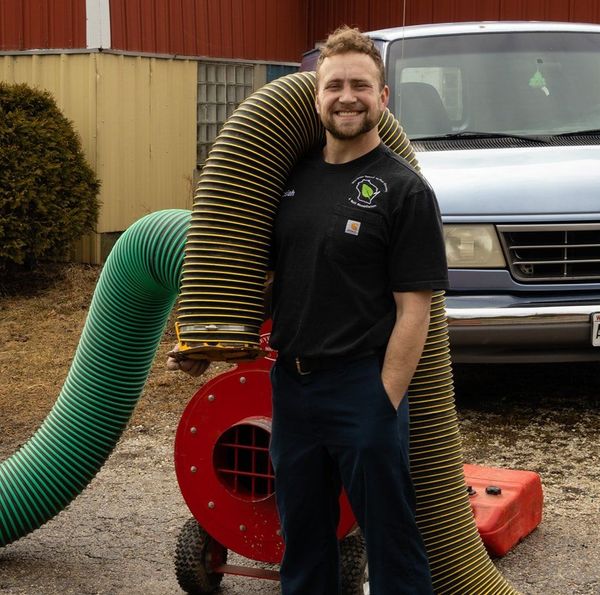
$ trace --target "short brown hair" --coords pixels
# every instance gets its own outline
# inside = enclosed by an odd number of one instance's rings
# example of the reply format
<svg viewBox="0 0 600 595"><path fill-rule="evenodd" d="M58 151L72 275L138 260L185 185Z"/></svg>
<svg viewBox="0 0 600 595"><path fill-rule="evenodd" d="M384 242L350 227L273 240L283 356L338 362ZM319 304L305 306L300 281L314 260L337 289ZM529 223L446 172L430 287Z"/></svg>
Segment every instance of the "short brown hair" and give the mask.
<svg viewBox="0 0 600 595"><path fill-rule="evenodd" d="M380 53L373 40L355 28L345 25L340 27L330 34L320 52L316 67L317 77L318 82L318 73L321 65L325 58L350 52L355 52L365 54L372 58L379 72L380 88L385 85L385 73L383 61Z"/></svg>

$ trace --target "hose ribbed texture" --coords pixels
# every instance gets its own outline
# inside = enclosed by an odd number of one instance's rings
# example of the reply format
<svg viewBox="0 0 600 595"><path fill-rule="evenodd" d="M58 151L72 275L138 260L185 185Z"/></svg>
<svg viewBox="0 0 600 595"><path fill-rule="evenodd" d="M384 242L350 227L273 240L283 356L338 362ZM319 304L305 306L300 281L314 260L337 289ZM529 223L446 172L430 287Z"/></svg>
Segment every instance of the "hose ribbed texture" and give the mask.
<svg viewBox="0 0 600 595"><path fill-rule="evenodd" d="M300 156L323 140L323 129L314 108L314 73L299 73L284 77L264 87L243 103L229 120L216 141L201 175L195 198L184 261L178 321L182 349L214 359L227 359L230 353L254 353L258 348L258 332L262 317L262 297L273 218L289 171ZM436 593L454 595L514 594L514 590L494 567L478 534L465 486L462 451L455 407L447 325L443 292L436 292L433 297L429 332L422 357L409 388L411 436L411 470L416 489L418 523L426 543ZM393 150L418 168L416 158L408 139L392 114L387 110L379 123L380 138Z"/></svg>
<svg viewBox="0 0 600 595"><path fill-rule="evenodd" d="M0 465L0 545L6 545L39 527L67 506L87 485L102 466L125 428L144 386L169 314L176 300L185 239L190 217L190 211L170 210L155 213L140 220L127 230L116 244L108 258L98 282L79 344L64 386L52 410L35 434L14 454Z"/></svg>

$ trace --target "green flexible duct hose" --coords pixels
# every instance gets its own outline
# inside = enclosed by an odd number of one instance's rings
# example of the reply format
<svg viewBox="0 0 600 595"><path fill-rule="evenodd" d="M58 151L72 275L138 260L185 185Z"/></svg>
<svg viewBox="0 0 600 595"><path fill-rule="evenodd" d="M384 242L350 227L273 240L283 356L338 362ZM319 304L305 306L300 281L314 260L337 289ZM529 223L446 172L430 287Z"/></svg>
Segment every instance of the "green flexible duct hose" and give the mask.
<svg viewBox="0 0 600 595"><path fill-rule="evenodd" d="M66 507L88 484L105 462L128 422L146 381L156 350L177 295L185 239L190 217L190 211L170 210L154 213L140 220L128 229L116 244L108 258L98 282L75 357L62 390L51 412L37 431L18 451L0 465L0 545L5 545L38 528Z"/></svg>

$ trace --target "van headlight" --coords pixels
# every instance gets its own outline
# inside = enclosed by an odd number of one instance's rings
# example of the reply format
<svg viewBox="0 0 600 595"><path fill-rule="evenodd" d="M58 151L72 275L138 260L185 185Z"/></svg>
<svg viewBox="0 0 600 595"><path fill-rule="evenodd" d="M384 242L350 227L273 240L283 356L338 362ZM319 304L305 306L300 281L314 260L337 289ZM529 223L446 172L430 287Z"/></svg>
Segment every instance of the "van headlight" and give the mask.
<svg viewBox="0 0 600 595"><path fill-rule="evenodd" d="M506 264L497 233L493 225L443 224L446 254L449 268L505 268Z"/></svg>

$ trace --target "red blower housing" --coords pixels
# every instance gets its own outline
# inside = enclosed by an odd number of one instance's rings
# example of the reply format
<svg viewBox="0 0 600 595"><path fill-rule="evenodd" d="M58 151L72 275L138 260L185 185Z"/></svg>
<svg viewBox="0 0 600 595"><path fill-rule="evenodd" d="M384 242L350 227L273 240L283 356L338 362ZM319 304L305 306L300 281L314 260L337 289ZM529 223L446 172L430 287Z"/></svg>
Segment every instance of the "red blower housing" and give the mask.
<svg viewBox="0 0 600 595"><path fill-rule="evenodd" d="M267 356L248 363L241 363L235 368L214 378L199 389L185 409L176 433L175 446L175 469L182 494L192 514L209 535L228 549L253 560L272 563L280 562L283 551L283 544L276 510L274 476L268 450L271 431L271 395L270 370L277 354L268 348L269 326L265 325L261 337L261 345ZM353 528L355 521L346 497L342 495L338 535L341 539Z"/></svg>

